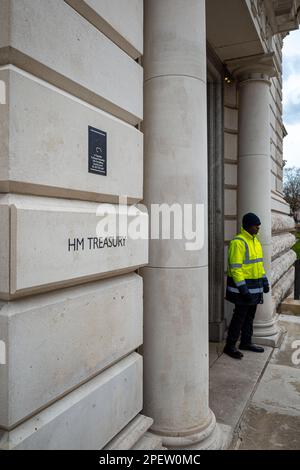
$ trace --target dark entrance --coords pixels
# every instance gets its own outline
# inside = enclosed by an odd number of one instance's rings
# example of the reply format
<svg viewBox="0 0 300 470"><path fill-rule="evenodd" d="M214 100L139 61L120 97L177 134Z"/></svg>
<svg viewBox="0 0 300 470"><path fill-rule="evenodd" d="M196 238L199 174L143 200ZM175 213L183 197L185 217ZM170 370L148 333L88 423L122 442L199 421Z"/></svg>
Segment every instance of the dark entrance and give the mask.
<svg viewBox="0 0 300 470"><path fill-rule="evenodd" d="M223 115L223 86L224 80L223 65L213 53L208 46L207 53L207 98L208 120L208 221L209 225L208 229L209 239L209 341L223 341L225 324L224 321L224 175L223 146L224 138Z"/></svg>

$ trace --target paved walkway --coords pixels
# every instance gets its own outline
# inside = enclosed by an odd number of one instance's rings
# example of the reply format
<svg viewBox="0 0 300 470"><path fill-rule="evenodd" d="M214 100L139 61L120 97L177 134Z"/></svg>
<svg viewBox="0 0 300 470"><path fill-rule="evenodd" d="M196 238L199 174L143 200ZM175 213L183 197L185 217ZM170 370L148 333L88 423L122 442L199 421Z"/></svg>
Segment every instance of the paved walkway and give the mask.
<svg viewBox="0 0 300 470"><path fill-rule="evenodd" d="M210 406L214 411L219 422L232 426L234 433L231 449L250 450L291 450L300 449L300 364L296 364L300 359L300 317L285 315L280 315L280 325L287 331L280 347L275 349L265 348L263 355L244 351L244 357L240 362L222 354L222 345L210 343ZM298 346L293 342L299 341Z"/></svg>

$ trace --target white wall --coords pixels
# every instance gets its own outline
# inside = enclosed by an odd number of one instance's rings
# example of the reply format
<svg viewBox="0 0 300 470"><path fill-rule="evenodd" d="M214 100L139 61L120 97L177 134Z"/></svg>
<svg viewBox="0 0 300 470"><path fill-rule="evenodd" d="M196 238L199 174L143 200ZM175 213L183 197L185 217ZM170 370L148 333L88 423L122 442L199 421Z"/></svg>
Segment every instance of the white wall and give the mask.
<svg viewBox="0 0 300 470"><path fill-rule="evenodd" d="M135 351L142 343L142 279L133 271L148 262L148 242L127 240L123 246L68 250L68 240L96 237L98 203L118 203L118 196L128 196L130 204L143 199L143 134L136 128L143 119L143 69L137 61L143 53L143 2L139 0L82 1L44 0L2 0L0 6L0 75L8 90L7 105L0 105L0 193L1 234L0 257L0 318L2 335L9 352L7 364L0 370L0 428L10 430L1 434L0 448L53 449L59 448L94 449L102 447L126 426L142 409L142 358ZM89 173L88 168L88 129L89 125L107 133L107 176Z"/></svg>

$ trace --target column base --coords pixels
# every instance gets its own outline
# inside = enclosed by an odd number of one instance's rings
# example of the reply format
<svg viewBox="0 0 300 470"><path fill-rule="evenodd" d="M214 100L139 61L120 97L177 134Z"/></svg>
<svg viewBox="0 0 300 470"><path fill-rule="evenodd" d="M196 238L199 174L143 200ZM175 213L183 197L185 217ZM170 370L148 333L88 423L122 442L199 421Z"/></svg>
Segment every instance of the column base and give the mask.
<svg viewBox="0 0 300 470"><path fill-rule="evenodd" d="M278 347L281 343L283 338L284 330L281 329L278 324L278 315L269 321L265 322L254 322L254 330L252 338L252 341L257 344L273 347Z"/></svg>
<svg viewBox="0 0 300 470"><path fill-rule="evenodd" d="M282 342L284 335L286 331L276 325L276 330L275 334L270 335L258 334L264 331L257 330L259 331L255 330L254 331L252 338L253 343L258 344L262 346L269 346L272 348L279 348Z"/></svg>
<svg viewBox="0 0 300 470"><path fill-rule="evenodd" d="M103 450L115 451L116 450L127 450L134 449L137 444L142 441L144 437L148 432L149 429L153 423L153 419L150 418L141 414L139 414L124 428L105 446ZM148 443L149 447L154 448L150 444Z"/></svg>
<svg viewBox="0 0 300 470"><path fill-rule="evenodd" d="M160 435L162 441L162 445L168 450L224 450L228 448L232 440L233 434L232 428L228 425L217 423L215 417L212 412L212 420L208 427L201 431L190 435L178 436L172 436ZM155 433L151 431L154 435L159 435Z"/></svg>

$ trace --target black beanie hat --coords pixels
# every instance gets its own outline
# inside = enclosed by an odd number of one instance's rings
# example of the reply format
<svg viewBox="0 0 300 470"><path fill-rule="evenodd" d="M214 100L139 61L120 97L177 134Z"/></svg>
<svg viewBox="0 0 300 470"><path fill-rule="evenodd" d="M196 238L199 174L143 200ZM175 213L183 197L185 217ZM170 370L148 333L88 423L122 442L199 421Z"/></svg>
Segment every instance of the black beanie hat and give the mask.
<svg viewBox="0 0 300 470"><path fill-rule="evenodd" d="M244 215L242 221L243 228L246 229L252 226L257 225L261 225L261 222L258 216L253 213L248 213Z"/></svg>

